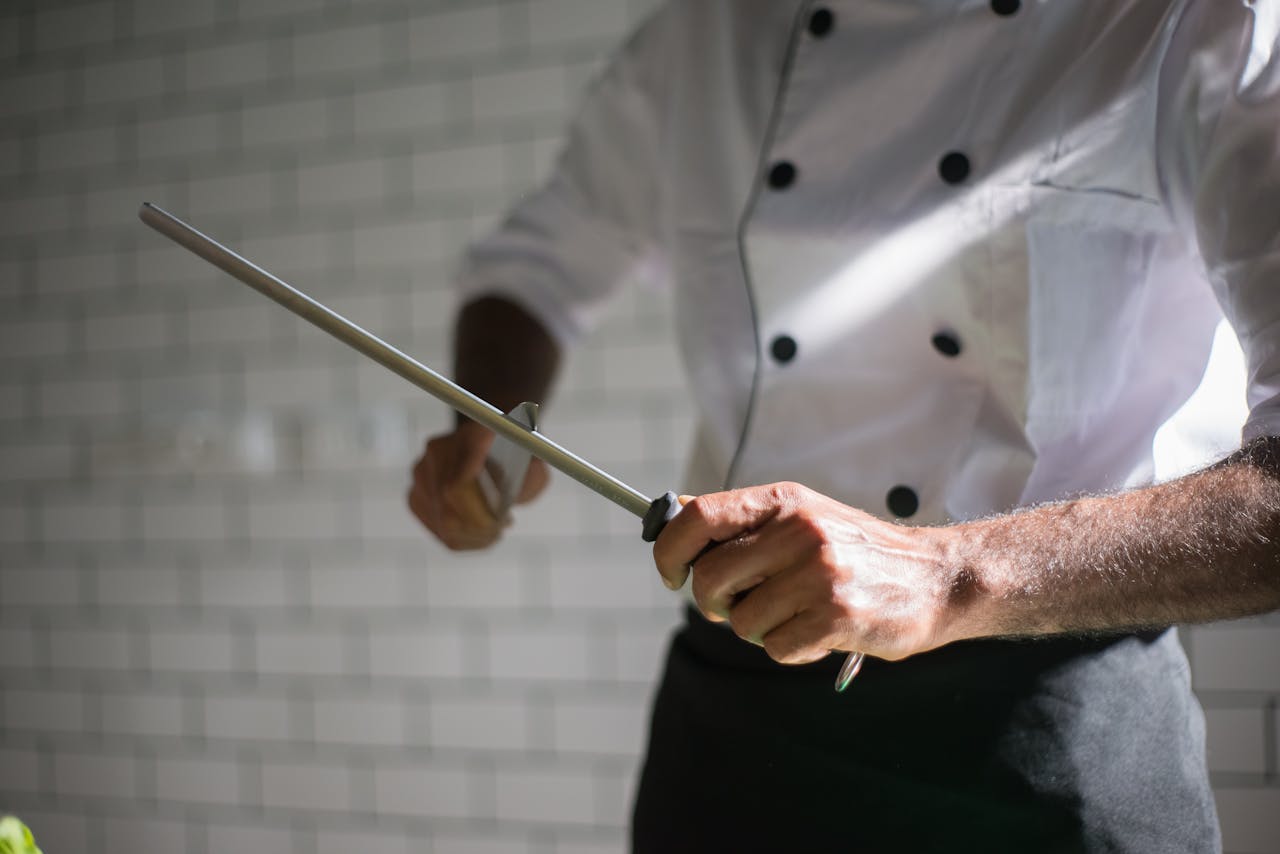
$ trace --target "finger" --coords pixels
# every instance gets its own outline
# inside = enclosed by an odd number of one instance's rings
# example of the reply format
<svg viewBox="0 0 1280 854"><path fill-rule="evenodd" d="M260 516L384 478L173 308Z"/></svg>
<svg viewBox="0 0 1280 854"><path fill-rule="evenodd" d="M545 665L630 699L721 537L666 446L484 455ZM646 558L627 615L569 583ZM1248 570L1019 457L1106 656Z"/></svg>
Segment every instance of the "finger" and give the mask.
<svg viewBox="0 0 1280 854"><path fill-rule="evenodd" d="M762 640L765 651L774 660L783 664L805 664L824 659L832 650L835 635L830 622L814 611L804 611L778 626L764 636Z"/></svg>
<svg viewBox="0 0 1280 854"><path fill-rule="evenodd" d="M820 605L815 594L818 587L800 564L781 571L747 591L736 596L730 606L727 618L737 636L761 647L765 636L797 615Z"/></svg>
<svg viewBox="0 0 1280 854"><path fill-rule="evenodd" d="M414 488L409 491L407 500L411 511L444 545L452 550L472 550L490 546L498 537L498 532L490 528L479 528L463 525L458 516L441 508L439 501L434 501L421 489Z"/></svg>
<svg viewBox="0 0 1280 854"><path fill-rule="evenodd" d="M812 526L794 515L781 518L775 517L766 522L756 531L742 535L708 552L698 560L693 575L693 592L695 600L704 612L727 617L736 600L746 591L813 558L820 548L820 541ZM795 586L805 581L803 576L793 576L787 585Z"/></svg>
<svg viewBox="0 0 1280 854"><path fill-rule="evenodd" d="M756 487L695 497L668 523L654 544L654 558L660 573L669 585L682 583L686 566L711 542L725 541L758 527L794 500L788 493L793 484L774 484L762 487Z"/></svg>
<svg viewBox="0 0 1280 854"><path fill-rule="evenodd" d="M776 557L770 548L760 549L761 537L757 534L745 534L708 549L698 557L692 568L691 592L698 607L707 618L716 621L727 619L736 598L755 587L780 570L770 559Z"/></svg>
<svg viewBox="0 0 1280 854"><path fill-rule="evenodd" d="M496 534L502 530L503 522L494 513L476 480L472 479L447 485L441 491L442 502L447 513L453 516L462 528L472 530L478 533L489 532Z"/></svg>
<svg viewBox="0 0 1280 854"><path fill-rule="evenodd" d="M496 436L493 432L474 422L466 421L459 425L458 429L448 438L453 440L447 450L450 464L446 470L446 482L453 483L477 479L481 473Z"/></svg>

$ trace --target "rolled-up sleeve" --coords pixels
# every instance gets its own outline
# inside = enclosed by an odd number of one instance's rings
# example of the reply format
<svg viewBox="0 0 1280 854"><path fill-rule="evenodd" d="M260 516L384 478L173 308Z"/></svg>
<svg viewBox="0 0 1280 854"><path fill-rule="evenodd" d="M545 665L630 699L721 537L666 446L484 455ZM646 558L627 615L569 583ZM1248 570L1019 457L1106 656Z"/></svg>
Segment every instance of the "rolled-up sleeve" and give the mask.
<svg viewBox="0 0 1280 854"><path fill-rule="evenodd" d="M662 59L666 12L659 11L631 36L591 87L570 127L563 148L545 185L519 202L493 233L469 247L456 280L463 301L496 294L517 303L538 319L562 346L572 343L587 331L613 292L651 257L661 190L659 170L662 98L666 69Z"/></svg>
<svg viewBox="0 0 1280 854"><path fill-rule="evenodd" d="M1158 137L1162 183L1172 209L1197 244L1216 295L1241 344L1247 363L1249 416L1243 431L1244 442L1265 435L1280 436L1280 2L1265 0L1248 4L1238 0L1189 0L1176 24L1160 81Z"/></svg>

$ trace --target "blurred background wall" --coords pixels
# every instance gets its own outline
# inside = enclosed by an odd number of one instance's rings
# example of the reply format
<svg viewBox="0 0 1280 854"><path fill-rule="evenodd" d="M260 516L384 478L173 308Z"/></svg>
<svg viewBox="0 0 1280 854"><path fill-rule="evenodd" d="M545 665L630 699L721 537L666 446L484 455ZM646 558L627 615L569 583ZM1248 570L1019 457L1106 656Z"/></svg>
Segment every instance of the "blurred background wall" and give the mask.
<svg viewBox="0 0 1280 854"><path fill-rule="evenodd" d="M571 107L607 52L653 0L8 0L0 10L0 810L22 814L47 852L178 852L589 854L621 851L651 687L678 604L657 582L634 520L563 478L491 553L454 557L424 538L402 505L408 468L424 437L450 423L445 408L145 229L134 216L143 199L165 206L432 365L447 366L451 268L459 251L547 171ZM652 494L676 484L689 423L661 294L633 289L571 362L545 428L557 439ZM1184 632L1209 724L1210 755L1228 852L1275 852L1280 818L1277 766L1280 620L1268 618Z"/></svg>

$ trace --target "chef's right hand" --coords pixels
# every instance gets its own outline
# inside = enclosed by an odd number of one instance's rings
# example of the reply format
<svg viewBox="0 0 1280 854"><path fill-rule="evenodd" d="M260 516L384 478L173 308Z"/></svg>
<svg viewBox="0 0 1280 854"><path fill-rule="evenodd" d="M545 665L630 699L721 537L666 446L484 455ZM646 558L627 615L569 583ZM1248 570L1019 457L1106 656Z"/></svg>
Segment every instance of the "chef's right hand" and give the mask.
<svg viewBox="0 0 1280 854"><path fill-rule="evenodd" d="M488 547L498 540L505 524L496 517L486 502L478 482L495 435L475 422L464 421L452 432L429 438L423 454L413 468L413 482L408 495L408 504L415 517L446 546L452 550L473 550ZM543 491L550 477L543 462L533 458L516 503L527 503Z"/></svg>

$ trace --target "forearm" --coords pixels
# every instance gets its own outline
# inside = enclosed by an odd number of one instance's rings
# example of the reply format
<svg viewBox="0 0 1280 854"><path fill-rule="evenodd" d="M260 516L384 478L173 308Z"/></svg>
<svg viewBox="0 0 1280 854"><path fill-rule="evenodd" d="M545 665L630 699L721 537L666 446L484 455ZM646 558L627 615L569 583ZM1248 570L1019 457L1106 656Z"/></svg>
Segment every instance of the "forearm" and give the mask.
<svg viewBox="0 0 1280 854"><path fill-rule="evenodd" d="M456 322L454 356L456 381L462 386L505 412L524 401L546 402L559 367L560 351L554 340L542 325L519 306L499 297L482 297L463 306Z"/></svg>
<svg viewBox="0 0 1280 854"><path fill-rule="evenodd" d="M946 632L950 640L991 635L1031 635L1075 631L1099 631L1225 619L1280 608L1280 440L1263 438L1213 467L1165 484L1110 496L1083 498L941 529L949 563L956 569L954 621Z"/></svg>

